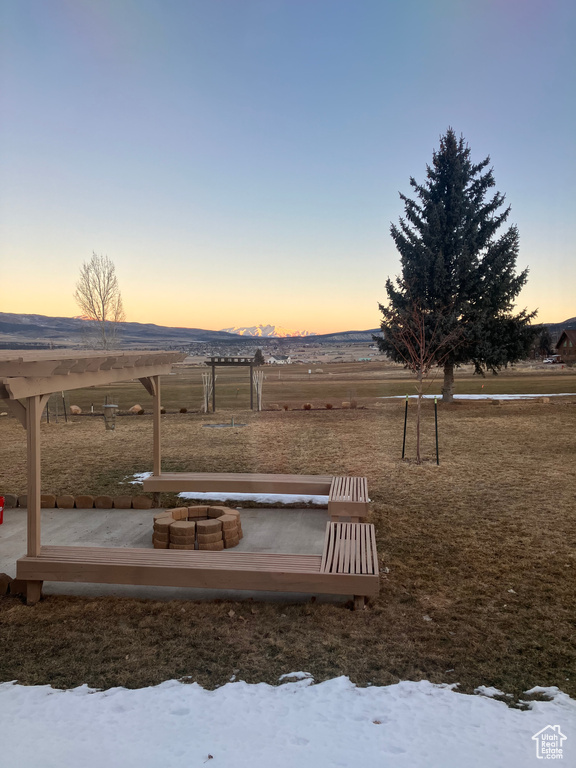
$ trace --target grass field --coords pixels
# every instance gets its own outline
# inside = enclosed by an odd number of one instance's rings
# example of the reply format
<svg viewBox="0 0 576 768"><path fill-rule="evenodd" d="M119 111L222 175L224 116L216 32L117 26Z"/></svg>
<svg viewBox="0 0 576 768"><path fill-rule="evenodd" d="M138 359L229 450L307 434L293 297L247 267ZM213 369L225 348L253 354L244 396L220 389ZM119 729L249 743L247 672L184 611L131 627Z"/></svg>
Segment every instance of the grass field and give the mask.
<svg viewBox="0 0 576 768"><path fill-rule="evenodd" d="M493 685L517 696L534 685L554 685L576 696L576 528L576 397L555 399L551 403L509 402L499 406L467 401L439 408L441 465L400 462L404 402L387 400L377 407L372 397L405 392L411 383L398 368L379 378L369 369L365 380L341 369L342 381L328 383L342 399L347 389L356 389L360 407L355 410L301 410L301 403L327 401L327 389L318 397L295 397L314 383L303 378L279 383L297 410L253 413L240 408L210 415L169 413L163 419L163 452L165 469L368 475L372 520L376 525L382 578L380 595L365 612L352 612L333 604L203 603L49 597L32 609L13 598L0 598L0 679L36 684L138 687L185 676L211 688L227 681L235 669L244 681L274 683L282 672L304 668L320 681L343 673L359 684L387 684L406 679L458 683L469 693L479 684ZM44 491L125 493L125 477L151 468L151 416L119 417L115 432L105 432L101 418L75 417L68 423L42 424ZM0 420L0 489L25 492L25 433L15 419ZM516 372L483 381L462 376L458 388L496 384L497 391L575 391L573 372ZM192 392L191 382L177 375L164 383L164 406L181 407L180 394ZM433 457L433 408L424 405L424 454ZM227 419L233 412L247 427L224 430L203 429L202 424ZM134 392L145 409L149 402L143 390L125 390L127 408ZM407 456L413 456L413 424L411 419ZM269 379L270 402L284 402L275 392Z"/></svg>
<svg viewBox="0 0 576 768"><path fill-rule="evenodd" d="M373 362L369 363L334 363L320 366L295 365L264 368L264 407L274 404L299 409L305 403L310 403L315 407L324 407L328 402L336 408L352 398L361 403L370 403L378 398L411 394L415 393L414 382L401 366L389 363ZM490 374L483 378L474 374L471 366L466 366L456 372L456 392L463 394L499 394L576 392L576 370L559 366L549 366L524 364L504 371L497 376ZM69 403L79 405L86 413L94 404L94 410L101 412L104 401L117 404L124 412L137 403L145 409L151 409L151 398L138 382L125 382L118 385L95 389L78 390L67 394ZM167 410L178 411L184 407L190 410L200 410L203 400L201 372L207 369L199 366L181 366L174 374L162 379L162 404ZM243 410L250 407L249 371L243 368L217 368L217 409ZM442 376L430 377L428 389L429 394L441 394ZM58 406L62 415L61 401Z"/></svg>

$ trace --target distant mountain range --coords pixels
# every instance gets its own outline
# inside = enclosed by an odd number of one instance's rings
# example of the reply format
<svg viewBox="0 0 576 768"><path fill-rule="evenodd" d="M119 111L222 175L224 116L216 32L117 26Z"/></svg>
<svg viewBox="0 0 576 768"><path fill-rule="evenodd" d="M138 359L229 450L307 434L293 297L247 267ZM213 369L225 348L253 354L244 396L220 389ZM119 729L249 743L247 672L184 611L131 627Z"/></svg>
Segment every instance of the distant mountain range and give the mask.
<svg viewBox="0 0 576 768"><path fill-rule="evenodd" d="M125 322L120 324L120 341L123 346L157 348L195 344L242 346L281 343L285 339L299 340L303 343L309 343L315 340L319 343L371 341L373 333L377 333L378 329L363 331L353 331L333 334L313 335L305 330L306 336L288 335L294 333L278 326L256 326L252 329L237 328L234 333L228 330L216 331L195 328L167 327L151 324ZM0 348L16 348L36 345L75 346L82 344L86 329L86 320L81 317L70 318L28 314L0 313ZM285 332L285 336L268 335L263 332L273 328L279 332ZM262 335L236 332L260 329L263 331Z"/></svg>
<svg viewBox="0 0 576 768"><path fill-rule="evenodd" d="M277 338L294 337L298 337L317 336L315 332L304 330L300 331L287 329L281 326L271 325L263 325L261 324L257 326L247 327L234 327L222 329L222 332L244 336L259 337L273 337Z"/></svg>
<svg viewBox="0 0 576 768"><path fill-rule="evenodd" d="M290 331L279 326L255 326L251 328L235 328L216 331L195 328L167 327L151 324L125 322L120 325L120 342L123 347L156 348L185 347L189 345L206 345L212 348L220 346L224 348L254 347L258 344L269 347L291 341L305 345L320 344L371 342L373 334L380 334L380 328L315 335L308 331ZM65 347L81 345L86 332L86 320L82 318L51 317L40 315L0 313L0 349L54 345ZM563 329L576 329L576 316L561 323L547 323L554 344Z"/></svg>

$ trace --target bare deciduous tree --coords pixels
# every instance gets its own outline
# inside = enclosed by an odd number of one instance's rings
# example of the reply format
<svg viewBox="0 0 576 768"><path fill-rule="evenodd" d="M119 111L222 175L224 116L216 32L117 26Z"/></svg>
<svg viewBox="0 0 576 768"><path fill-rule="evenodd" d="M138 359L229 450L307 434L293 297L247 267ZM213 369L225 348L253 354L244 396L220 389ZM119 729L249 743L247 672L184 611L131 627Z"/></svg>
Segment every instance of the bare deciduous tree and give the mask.
<svg viewBox="0 0 576 768"><path fill-rule="evenodd" d="M461 325L446 332L445 320L452 315L448 309L441 313L437 307L434 312L426 310L415 297L406 281L400 279L401 286L409 300L404 308L398 309L391 303L387 306L379 305L384 317L382 327L386 342L393 347L399 360L416 375L417 407L416 432L416 463L421 464L420 441L421 406L425 383L433 367L442 366L447 358L464 340L464 329Z"/></svg>
<svg viewBox="0 0 576 768"><path fill-rule="evenodd" d="M108 256L100 256L93 252L91 259L83 264L80 271L80 277L76 285L75 299L91 327L92 344L103 349L111 349L117 341L118 325L125 317L122 301L114 264Z"/></svg>

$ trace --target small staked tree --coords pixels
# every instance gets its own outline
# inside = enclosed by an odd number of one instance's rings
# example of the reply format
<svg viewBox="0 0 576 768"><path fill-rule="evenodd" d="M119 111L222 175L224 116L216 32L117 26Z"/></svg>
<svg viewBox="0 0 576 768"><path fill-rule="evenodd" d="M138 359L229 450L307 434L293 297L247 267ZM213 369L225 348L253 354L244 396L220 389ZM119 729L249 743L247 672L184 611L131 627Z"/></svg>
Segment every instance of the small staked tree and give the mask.
<svg viewBox="0 0 576 768"><path fill-rule="evenodd" d="M254 364L257 366L261 366L265 364L265 361L264 356L262 351L259 347L255 352L254 359Z"/></svg>
<svg viewBox="0 0 576 768"><path fill-rule="evenodd" d="M89 261L83 263L80 272L80 276L76 286L75 299L89 324L90 331L89 335L91 343L96 347L104 349L111 349L117 343L118 324L124 320L125 316L119 287L114 264L108 256L101 256L94 253Z"/></svg>
<svg viewBox="0 0 576 768"><path fill-rule="evenodd" d="M488 193L495 183L489 157L476 164L472 163L469 148L462 137L458 140L452 128L441 138L439 150L433 153L432 165L427 167L427 180L421 185L411 178L410 184L415 193L415 200L400 194L405 210L405 218L400 218L399 226L391 225L391 233L401 257L402 279L395 286L389 279L386 284L389 305L401 312L407 311L413 302L431 317L436 314L438 331L449 339L457 327L459 343L443 356L443 401L450 402L453 398L454 368L465 363L473 363L477 374L489 370L495 373L502 368L527 356L537 332L530 322L536 313L524 311L513 315L514 302L527 279L527 270L517 274L515 270L519 239L516 225L500 231L509 216L510 207L503 208L504 196L497 192L489 198ZM384 338L377 339L380 349L399 362L403 357L388 335L386 317L382 325ZM410 296L405 290L410 285Z"/></svg>
<svg viewBox="0 0 576 768"><path fill-rule="evenodd" d="M399 309L390 302L387 306L379 305L384 318L382 325L385 329L387 344L395 351L397 359L416 376L417 409L416 424L416 463L421 464L421 409L425 383L432 369L443 364L448 355L462 343L463 332L457 327L446 333L445 322L450 314L450 308L433 312L422 306L410 290L410 286L399 279L397 286L410 301Z"/></svg>

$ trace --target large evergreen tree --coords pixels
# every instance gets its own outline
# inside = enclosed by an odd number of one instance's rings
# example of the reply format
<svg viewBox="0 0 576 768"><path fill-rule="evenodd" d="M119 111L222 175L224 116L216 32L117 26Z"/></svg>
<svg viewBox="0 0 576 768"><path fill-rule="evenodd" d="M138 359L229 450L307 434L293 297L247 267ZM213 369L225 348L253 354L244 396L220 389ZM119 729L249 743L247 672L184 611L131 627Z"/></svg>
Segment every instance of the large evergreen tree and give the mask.
<svg viewBox="0 0 576 768"><path fill-rule="evenodd" d="M515 270L519 238L516 225L502 230L511 209L504 206L504 196L497 192L491 198L488 194L495 183L489 157L477 164L472 164L469 146L450 129L441 137L439 150L433 153L432 165L427 167L427 180L421 185L410 177L410 184L415 193L415 200L401 194L406 216L390 229L401 258L402 275L396 281L386 280L388 304L380 307L384 315L382 323L383 338L377 338L380 348L398 362L405 359L397 343L398 333L392 333L391 318L397 323L399 317L413 315L414 307L425 313L428 323L456 341L440 362L444 370L443 401L451 401L453 395L454 367L472 362L478 374L490 369L493 373L525 357L537 332L530 323L536 312L513 314L514 301L527 279L527 270L517 274Z"/></svg>

